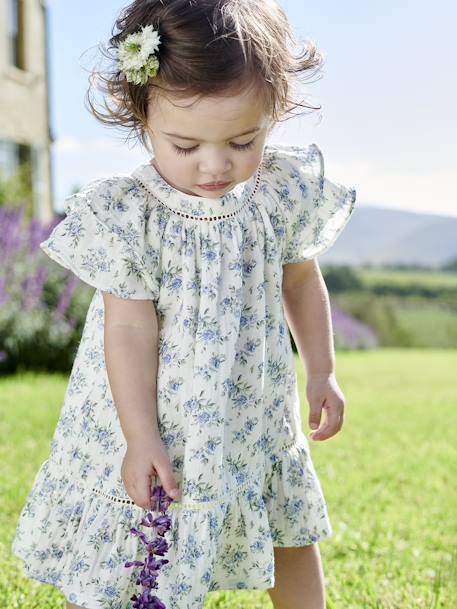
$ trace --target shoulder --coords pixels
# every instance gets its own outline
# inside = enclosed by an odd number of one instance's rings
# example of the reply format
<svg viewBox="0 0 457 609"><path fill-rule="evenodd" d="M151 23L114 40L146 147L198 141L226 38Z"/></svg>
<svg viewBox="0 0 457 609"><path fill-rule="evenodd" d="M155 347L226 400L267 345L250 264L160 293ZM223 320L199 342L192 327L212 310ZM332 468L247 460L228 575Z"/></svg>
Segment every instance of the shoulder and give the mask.
<svg viewBox="0 0 457 609"><path fill-rule="evenodd" d="M51 258L62 266L72 271L89 285L124 298L141 299L158 298L158 277L161 246L158 232L149 228L150 201L130 175L116 174L87 182L80 190L65 198L65 217L55 226L47 239L40 243L40 247Z"/></svg>
<svg viewBox="0 0 457 609"><path fill-rule="evenodd" d="M291 211L298 210L306 202L309 207L317 199L322 188L324 167L323 158L320 148L314 143L302 146L274 143L269 143L265 146L262 164L262 185L261 189L264 194L264 204L268 214L273 215L276 223L280 223L280 218L289 215ZM289 218L282 218L287 222Z"/></svg>
<svg viewBox="0 0 457 609"><path fill-rule="evenodd" d="M274 185L284 187L289 185L291 189L298 186L301 190L305 183L317 183L324 173L324 162L323 155L319 147L314 143L303 146L291 145L276 143L270 143L265 146L263 159L264 175Z"/></svg>
<svg viewBox="0 0 457 609"><path fill-rule="evenodd" d="M354 205L357 192L353 186L347 187L343 184L331 180L325 174L323 153L317 144L313 143L303 146L271 143L265 146L263 161L263 172L264 180L273 192L276 200L276 205L282 208L311 207L321 207L325 204L333 204L337 205L347 198L351 199Z"/></svg>
<svg viewBox="0 0 457 609"><path fill-rule="evenodd" d="M88 182L77 192L65 197L64 210L66 214L90 213L95 215L99 221L110 226L118 224L122 225L131 222L135 224L142 223L147 219L150 212L152 201L134 178L127 174L112 174L104 177L97 178Z"/></svg>

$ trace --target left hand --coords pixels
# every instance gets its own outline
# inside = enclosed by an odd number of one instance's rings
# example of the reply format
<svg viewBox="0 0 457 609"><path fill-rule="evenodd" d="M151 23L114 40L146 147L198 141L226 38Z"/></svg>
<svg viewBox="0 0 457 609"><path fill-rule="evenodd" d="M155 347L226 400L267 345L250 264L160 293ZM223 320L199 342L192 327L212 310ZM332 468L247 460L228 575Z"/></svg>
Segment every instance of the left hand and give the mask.
<svg viewBox="0 0 457 609"><path fill-rule="evenodd" d="M325 409L326 415L325 421L322 426L310 433L309 436L312 440L324 440L329 438L336 434L342 428L344 417L345 400L343 394L337 383L334 372L330 373L318 373L308 375L306 390L306 395L310 406L309 419L309 424L311 428L314 422L317 428L321 422L322 409Z"/></svg>

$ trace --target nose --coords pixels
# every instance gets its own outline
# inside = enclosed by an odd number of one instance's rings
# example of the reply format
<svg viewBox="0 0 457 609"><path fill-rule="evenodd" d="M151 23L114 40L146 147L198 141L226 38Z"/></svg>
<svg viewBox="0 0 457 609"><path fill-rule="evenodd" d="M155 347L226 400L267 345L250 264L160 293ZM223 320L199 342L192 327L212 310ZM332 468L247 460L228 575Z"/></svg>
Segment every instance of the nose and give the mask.
<svg viewBox="0 0 457 609"><path fill-rule="evenodd" d="M201 175L205 177L205 182L218 181L223 181L228 172L231 170L231 160L223 153L217 153L217 152L210 155L205 159L200 162L199 169Z"/></svg>

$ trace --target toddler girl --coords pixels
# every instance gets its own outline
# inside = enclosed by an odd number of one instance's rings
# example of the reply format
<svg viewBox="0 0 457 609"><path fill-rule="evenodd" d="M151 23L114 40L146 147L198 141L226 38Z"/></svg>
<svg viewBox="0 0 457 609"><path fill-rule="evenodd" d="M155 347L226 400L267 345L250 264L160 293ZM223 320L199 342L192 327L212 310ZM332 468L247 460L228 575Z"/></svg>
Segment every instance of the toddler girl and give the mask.
<svg viewBox="0 0 457 609"><path fill-rule="evenodd" d="M41 466L20 518L13 550L24 560L27 576L59 587L71 608L102 609L152 608L201 609L208 591L235 589L267 589L276 609L321 609L325 606L323 576L318 544L333 532L302 424L289 327L307 371L308 422L315 440L325 440L341 430L345 400L336 380L328 296L316 257L331 246L354 211L355 190L324 178L324 161L318 145L295 146L266 143L273 125L301 105L290 93L299 77L320 67L322 58L311 42L297 56L288 48L291 35L286 16L274 0L136 0L121 12L110 42L115 65L104 81L109 103L104 114L90 105L99 120L126 128L154 154L132 172L95 179L66 199L66 216L40 246L54 260L95 288L47 461ZM150 505L150 491L156 481L171 498L168 561L159 571L155 599L132 605L137 575L124 563L144 559L144 545L129 529L138 527Z"/></svg>

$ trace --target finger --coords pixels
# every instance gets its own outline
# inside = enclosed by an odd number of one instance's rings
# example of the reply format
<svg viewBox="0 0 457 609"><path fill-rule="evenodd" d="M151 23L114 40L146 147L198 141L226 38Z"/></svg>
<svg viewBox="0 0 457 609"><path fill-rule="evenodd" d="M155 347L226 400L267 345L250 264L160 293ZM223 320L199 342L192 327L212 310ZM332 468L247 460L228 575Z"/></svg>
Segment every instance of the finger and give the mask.
<svg viewBox="0 0 457 609"><path fill-rule="evenodd" d="M343 427L344 419L344 413L341 413L340 415L338 431Z"/></svg>
<svg viewBox="0 0 457 609"><path fill-rule="evenodd" d="M163 464L156 463L155 469L156 469L162 485L166 494L175 500L180 500L180 493L177 482L174 477L170 462Z"/></svg>
<svg viewBox="0 0 457 609"><path fill-rule="evenodd" d="M336 434L340 427L340 414L338 410L334 408L327 407L326 412L326 420L324 424L321 428L314 432L310 434L311 439L316 440L323 440L328 438Z"/></svg>
<svg viewBox="0 0 457 609"><path fill-rule="evenodd" d="M311 403L310 401L309 424L311 429L317 429L320 424L322 411L322 407L321 403Z"/></svg>
<svg viewBox="0 0 457 609"><path fill-rule="evenodd" d="M337 404L336 410L339 417L337 429L337 431L340 431L342 427L344 422L345 408L345 404L344 400Z"/></svg>
<svg viewBox="0 0 457 609"><path fill-rule="evenodd" d="M134 500L135 504L144 509L149 510L151 509L151 496L150 498L151 480L147 476L143 478L132 483L132 499Z"/></svg>

